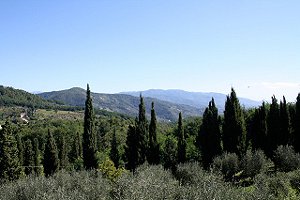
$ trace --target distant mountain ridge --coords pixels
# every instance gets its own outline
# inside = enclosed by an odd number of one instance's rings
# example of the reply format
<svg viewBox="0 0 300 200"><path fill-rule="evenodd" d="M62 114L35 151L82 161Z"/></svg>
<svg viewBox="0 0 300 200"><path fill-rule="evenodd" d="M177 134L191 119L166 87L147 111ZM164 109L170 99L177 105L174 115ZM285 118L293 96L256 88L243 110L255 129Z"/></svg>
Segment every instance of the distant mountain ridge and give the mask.
<svg viewBox="0 0 300 200"><path fill-rule="evenodd" d="M116 112L133 116L137 116L138 112L138 106L140 101L139 96L135 96L124 94L113 94L93 93L92 91L91 95L93 100L93 104L95 108L104 109L104 110ZM178 112L183 112L184 116L199 116L203 114L203 109L187 105L183 105L176 103L169 102L149 97L145 97L144 99L146 107L147 115L150 115L151 106L151 102L154 101L155 105L156 114L159 119L166 120L176 121L178 117ZM48 100L54 100L58 102L62 102L69 105L76 106L84 106L86 97L86 90L78 87L75 87L70 89L58 91L48 92L38 94L38 96Z"/></svg>
<svg viewBox="0 0 300 200"><path fill-rule="evenodd" d="M203 109L203 107L205 108L208 104L208 103L212 98L213 97L218 108L220 112L224 111L224 107L226 99L226 95L225 94L209 92L210 93L200 92L188 92L183 90L169 89L171 90L153 89L149 89L151 90L141 91L121 92L121 94L126 94L134 96L138 96L141 94L146 97L149 97L158 99L175 103L192 106L194 107ZM261 102L245 98L239 98L240 102L245 108L256 107L262 104L261 103Z"/></svg>

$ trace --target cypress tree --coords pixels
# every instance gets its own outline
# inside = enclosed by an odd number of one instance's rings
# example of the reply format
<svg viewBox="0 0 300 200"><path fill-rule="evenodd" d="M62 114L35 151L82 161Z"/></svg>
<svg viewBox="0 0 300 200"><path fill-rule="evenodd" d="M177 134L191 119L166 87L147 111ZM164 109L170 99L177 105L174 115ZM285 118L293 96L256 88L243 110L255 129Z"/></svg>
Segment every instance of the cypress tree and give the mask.
<svg viewBox="0 0 300 200"><path fill-rule="evenodd" d="M83 159L85 168L88 169L97 168L96 147L96 136L94 128L94 113L90 89L88 83L87 86L87 95L85 105L84 125L83 144Z"/></svg>
<svg viewBox="0 0 300 200"><path fill-rule="evenodd" d="M19 158L19 162L20 166L23 166L24 164L24 147L22 139L20 136L20 134L16 134L17 143Z"/></svg>
<svg viewBox="0 0 300 200"><path fill-rule="evenodd" d="M172 138L168 137L165 142L165 147L163 153L163 159L164 167L168 169L170 169L174 172L175 172L177 159L177 151L176 140Z"/></svg>
<svg viewBox="0 0 300 200"><path fill-rule="evenodd" d="M43 171L43 169L41 163L41 157L39 147L39 142L37 138L34 138L33 143L34 159L34 166L35 166L34 170L36 175L42 175Z"/></svg>
<svg viewBox="0 0 300 200"><path fill-rule="evenodd" d="M116 135L116 131L114 128L113 136L111 142L110 158L113 162L116 168L118 168L120 163L120 154L118 148L117 140Z"/></svg>
<svg viewBox="0 0 300 200"><path fill-rule="evenodd" d="M15 137L13 133L13 130L10 123L6 122L1 131L0 129L0 178L8 180L15 180L21 177L23 173L22 169L19 162L19 155L16 138Z"/></svg>
<svg viewBox="0 0 300 200"><path fill-rule="evenodd" d="M47 140L45 147L44 154L44 158L43 162L44 172L46 176L49 176L53 174L59 170L59 160L58 155L57 148L54 137L53 136L49 129L48 131L48 135Z"/></svg>
<svg viewBox="0 0 300 200"><path fill-rule="evenodd" d="M279 140L280 136L280 129L281 125L280 118L280 113L279 106L277 100L275 96L272 96L272 103L271 103L267 121L268 135L268 148L267 152L266 152L268 156L271 156L273 152L277 147L280 142Z"/></svg>
<svg viewBox="0 0 300 200"><path fill-rule="evenodd" d="M65 138L62 134L60 141L59 157L60 163L60 169L65 169L67 168L69 163L68 156L68 151L67 146L65 140Z"/></svg>
<svg viewBox="0 0 300 200"><path fill-rule="evenodd" d="M252 147L255 149L261 149L265 151L267 150L266 144L267 138L267 110L265 104L265 102L263 102L261 106L257 109L255 110L252 127Z"/></svg>
<svg viewBox="0 0 300 200"><path fill-rule="evenodd" d="M280 102L280 123L281 127L280 131L279 140L278 138L279 144L277 145L287 145L291 139L290 128L290 118L288 109L285 97L283 95L283 101Z"/></svg>
<svg viewBox="0 0 300 200"><path fill-rule="evenodd" d="M149 127L149 145L148 158L148 162L151 164L159 164L160 160L159 149L159 145L157 141L157 127L156 123L157 123L156 119L156 115L154 107L154 102L152 102L151 117L151 119Z"/></svg>
<svg viewBox="0 0 300 200"><path fill-rule="evenodd" d="M142 95L140 95L139 114L138 119L137 130L137 134L138 152L138 162L139 164L143 164L145 162L146 158L146 154L148 150L148 123L146 117L146 113L144 101Z"/></svg>
<svg viewBox="0 0 300 200"><path fill-rule="evenodd" d="M126 142L126 146L125 155L126 153L127 164L126 168L134 172L136 168L138 165L138 148L137 139L136 127L132 125L130 125L128 129L127 137Z"/></svg>
<svg viewBox="0 0 300 200"><path fill-rule="evenodd" d="M224 150L231 153L236 153L239 155L241 155L246 152L246 130L245 121L242 109L240 105L239 101L233 88L231 88L231 92L230 96L227 96L227 99L225 103L224 120L223 127L223 142Z"/></svg>
<svg viewBox="0 0 300 200"><path fill-rule="evenodd" d="M70 154L71 161L73 162L78 159L82 158L82 143L81 136L79 132L77 132L73 141L73 142Z"/></svg>
<svg viewBox="0 0 300 200"><path fill-rule="evenodd" d="M221 152L221 138L220 127L220 123L218 115L218 108L217 110L213 97L210 102L203 115L202 122L198 136L198 142L201 145L197 147L202 151L202 160L205 168L208 168L214 157L220 154Z"/></svg>
<svg viewBox="0 0 300 200"><path fill-rule="evenodd" d="M29 139L25 141L25 151L24 158L25 174L27 175L32 174L34 171L34 155L32 143L30 139Z"/></svg>
<svg viewBox="0 0 300 200"><path fill-rule="evenodd" d="M177 153L177 158L179 163L184 163L186 160L186 141L184 133L184 129L182 119L182 115L180 111L178 120L177 135L178 144Z"/></svg>
<svg viewBox="0 0 300 200"><path fill-rule="evenodd" d="M296 100L296 109L294 121L294 146L296 151L299 152L300 152L300 93L299 93Z"/></svg>

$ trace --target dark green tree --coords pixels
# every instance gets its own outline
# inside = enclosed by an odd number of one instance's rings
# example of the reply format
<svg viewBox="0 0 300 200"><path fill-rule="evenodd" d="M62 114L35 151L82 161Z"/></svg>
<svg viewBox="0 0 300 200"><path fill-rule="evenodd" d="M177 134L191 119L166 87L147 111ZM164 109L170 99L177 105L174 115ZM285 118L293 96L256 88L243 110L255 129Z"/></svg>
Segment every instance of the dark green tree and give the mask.
<svg viewBox="0 0 300 200"><path fill-rule="evenodd" d="M84 125L83 144L83 159L85 168L88 169L97 168L97 159L96 154L97 150L96 145L96 138L94 120L94 113L90 89L88 83L87 85L87 95L85 105Z"/></svg>
<svg viewBox="0 0 300 200"><path fill-rule="evenodd" d="M286 100L284 96L283 97L283 101L280 101L280 123L281 127L280 131L279 140L278 138L279 144L277 145L287 145L289 142L290 144L291 136L290 130L291 126L290 121L290 117Z"/></svg>
<svg viewBox="0 0 300 200"><path fill-rule="evenodd" d="M252 123L251 139L252 143L252 148L255 149L261 149L265 151L267 150L266 144L267 138L267 109L264 101L261 106L259 108L255 109L255 111Z"/></svg>
<svg viewBox="0 0 300 200"><path fill-rule="evenodd" d="M268 135L267 133L268 141L268 149L266 152L266 154L270 157L273 153L273 152L277 147L280 142L279 140L280 136L281 127L280 116L280 111L279 106L277 100L275 96L272 96L272 102L270 105L270 109L268 114L267 123Z"/></svg>
<svg viewBox="0 0 300 200"><path fill-rule="evenodd" d="M220 121L218 115L218 110L216 106L213 97L210 102L203 115L202 122L199 133L198 138L198 147L202 153L202 161L204 165L205 169L206 167L207 169L212 162L214 157L220 154L221 152L221 140L220 125Z"/></svg>
<svg viewBox="0 0 300 200"><path fill-rule="evenodd" d="M138 150L137 137L136 128L134 125L130 125L128 129L127 137L126 142L126 149L125 151L127 163L126 168L134 172L136 168L138 165Z"/></svg>
<svg viewBox="0 0 300 200"><path fill-rule="evenodd" d="M154 107L154 102L152 102L151 117L151 119L149 127L149 147L148 154L147 159L148 157L148 162L151 164L159 164L160 160L160 155L159 148L160 148L158 143L157 140L157 127L156 123L157 123L156 119L156 115Z"/></svg>
<svg viewBox="0 0 300 200"><path fill-rule="evenodd" d="M20 135L21 134L16 134L17 143L19 158L19 162L20 166L23 166L24 164L24 147L22 139Z"/></svg>
<svg viewBox="0 0 300 200"><path fill-rule="evenodd" d="M65 141L65 138L62 134L59 142L60 146L59 152L60 168L61 169L65 169L67 168L69 164L68 155L68 149L67 145Z"/></svg>
<svg viewBox="0 0 300 200"><path fill-rule="evenodd" d="M81 136L79 132L77 132L73 141L71 150L70 155L71 162L73 162L78 159L82 158L82 143Z"/></svg>
<svg viewBox="0 0 300 200"><path fill-rule="evenodd" d="M142 95L140 95L139 113L137 126L137 134L138 152L138 162L139 164L143 164L146 160L146 154L148 150L148 122L146 118L146 113L144 101Z"/></svg>
<svg viewBox="0 0 300 200"><path fill-rule="evenodd" d="M300 152L300 92L297 97L296 104L296 109L294 121L294 145L296 152Z"/></svg>
<svg viewBox="0 0 300 200"><path fill-rule="evenodd" d="M177 158L177 147L176 140L174 138L170 137L168 137L165 142L165 145L163 153L163 163L165 168L170 169L174 172L176 168Z"/></svg>
<svg viewBox="0 0 300 200"><path fill-rule="evenodd" d="M35 166L34 170L36 175L42 175L43 173L43 168L41 164L41 156L39 148L39 142L37 138L34 138L33 143L34 159L34 166Z"/></svg>
<svg viewBox="0 0 300 200"><path fill-rule="evenodd" d="M22 169L19 162L19 155L16 138L15 137L13 133L13 129L10 123L6 122L1 131L0 129L0 178L8 180L15 180L21 177L23 173Z"/></svg>
<svg viewBox="0 0 300 200"><path fill-rule="evenodd" d="M44 158L43 162L44 172L46 176L49 176L53 174L59 170L59 161L57 148L55 140L50 130L48 130L48 134L44 152Z"/></svg>
<svg viewBox="0 0 300 200"><path fill-rule="evenodd" d="M239 155L241 155L246 152L246 130L245 121L242 108L241 107L239 101L233 88L231 88L231 92L230 96L227 96L227 99L225 103L224 120L223 127L223 145L224 151L226 151L232 153L236 153Z"/></svg>
<svg viewBox="0 0 300 200"><path fill-rule="evenodd" d="M184 132L183 122L182 119L182 115L180 111L178 120L177 135L178 144L177 153L177 159L179 163L184 163L186 160L186 140Z"/></svg>
<svg viewBox="0 0 300 200"><path fill-rule="evenodd" d="M118 168L120 163L120 154L118 149L118 145L116 135L116 129L114 129L113 136L111 140L111 147L110 154L110 158L113 162L116 168Z"/></svg>
<svg viewBox="0 0 300 200"><path fill-rule="evenodd" d="M25 174L28 175L32 174L34 171L34 155L32 143L30 139L27 139L25 142L25 147L24 162L25 170Z"/></svg>

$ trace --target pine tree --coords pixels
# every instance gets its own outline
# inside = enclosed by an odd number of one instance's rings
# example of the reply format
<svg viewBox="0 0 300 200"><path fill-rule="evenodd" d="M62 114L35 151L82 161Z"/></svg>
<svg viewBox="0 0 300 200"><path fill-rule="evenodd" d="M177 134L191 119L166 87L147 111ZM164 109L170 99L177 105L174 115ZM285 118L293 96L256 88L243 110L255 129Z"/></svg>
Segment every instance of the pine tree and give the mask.
<svg viewBox="0 0 300 200"><path fill-rule="evenodd" d="M280 120L280 113L279 106L277 100L275 96L273 96L272 99L272 103L271 103L267 121L268 136L268 149L266 153L269 156L271 156L273 152L277 147L280 142L279 140L280 136L280 129L281 125Z"/></svg>
<svg viewBox="0 0 300 200"><path fill-rule="evenodd" d="M24 162L25 170L25 174L28 175L32 174L34 171L34 154L31 140L29 139L25 141L25 147Z"/></svg>
<svg viewBox="0 0 300 200"><path fill-rule="evenodd" d="M127 165L126 168L134 172L136 168L138 165L138 149L137 138L136 127L132 125L130 125L128 129L127 137L126 142L126 148L125 152L127 161Z"/></svg>
<svg viewBox="0 0 300 200"><path fill-rule="evenodd" d="M265 151L267 150L266 144L267 138L267 111L266 106L264 101L261 106L257 109L255 111L252 124L252 137L251 135L252 141L252 145L253 149L261 149Z"/></svg>
<svg viewBox="0 0 300 200"><path fill-rule="evenodd" d="M69 163L68 156L68 150L67 145L65 141L65 137L62 135L60 139L60 144L59 155L60 165L60 169L65 169L67 168Z"/></svg>
<svg viewBox="0 0 300 200"><path fill-rule="evenodd" d="M19 162L19 155L16 138L15 137L13 133L13 130L10 123L6 122L1 131L0 129L0 178L8 180L15 180L21 177L23 173L22 169Z"/></svg>
<svg viewBox="0 0 300 200"><path fill-rule="evenodd" d="M223 128L223 141L224 151L230 152L232 153L236 153L239 155L241 155L246 152L246 130L245 121L242 109L240 105L239 101L233 88L232 87L230 96L227 96L227 99L225 103L224 119Z"/></svg>
<svg viewBox="0 0 300 200"><path fill-rule="evenodd" d="M114 128L113 136L111 142L110 158L113 162L115 167L118 168L120 163L120 154L118 148L117 140L116 135L116 131Z"/></svg>
<svg viewBox="0 0 300 200"><path fill-rule="evenodd" d="M278 138L279 144L277 145L285 145L289 144L290 140L291 140L290 125L290 118L288 109L286 100L284 96L283 97L283 101L280 102L280 122L281 128L280 126L280 131L279 140Z"/></svg>
<svg viewBox="0 0 300 200"><path fill-rule="evenodd" d="M144 102L142 95L140 95L139 114L137 128L137 134L138 152L138 162L139 164L143 164L146 160L146 154L148 150L148 123L146 118L146 114Z"/></svg>
<svg viewBox="0 0 300 200"><path fill-rule="evenodd" d="M43 162L44 172L46 176L49 176L53 174L59 170L59 160L58 155L57 148L54 137L53 136L49 129L48 131L48 135L47 140L45 147L44 154L44 158Z"/></svg>
<svg viewBox="0 0 300 200"><path fill-rule="evenodd" d="M19 158L19 162L20 166L23 166L24 164L24 147L22 139L19 134L16 134L17 143Z"/></svg>
<svg viewBox="0 0 300 200"><path fill-rule="evenodd" d="M179 163L184 163L186 160L186 141L184 133L184 129L182 119L182 115L180 111L178 120L177 135L178 145L177 154L177 158Z"/></svg>
<svg viewBox="0 0 300 200"><path fill-rule="evenodd" d="M152 102L151 117L151 119L149 127L149 144L148 157L148 162L151 164L159 164L160 160L159 149L159 145L157 141L157 127L156 123L157 123L156 119L156 115L154 107L154 102Z"/></svg>
<svg viewBox="0 0 300 200"><path fill-rule="evenodd" d="M294 123L294 146L296 151L299 152L300 152L300 92L297 97L296 104L296 109Z"/></svg>
<svg viewBox="0 0 300 200"><path fill-rule="evenodd" d="M87 86L87 95L85 105L84 125L83 144L83 159L85 168L88 169L97 168L97 163L96 150L97 152L96 145L96 137L94 125L94 112L92 102L91 94L90 89L88 84Z"/></svg>
<svg viewBox="0 0 300 200"><path fill-rule="evenodd" d="M205 110L204 114L203 115L202 122L198 136L198 144L201 145L197 147L202 151L202 160L205 168L208 168L214 157L220 154L221 152L221 140L220 127L220 123L218 115L218 108L217 110L213 97L212 99L209 103L209 105Z"/></svg>
<svg viewBox="0 0 300 200"><path fill-rule="evenodd" d="M39 147L39 142L37 138L34 138L33 144L34 158L34 164L35 168L34 169L36 175L38 175L38 176L43 174L43 168L41 164L41 157Z"/></svg>

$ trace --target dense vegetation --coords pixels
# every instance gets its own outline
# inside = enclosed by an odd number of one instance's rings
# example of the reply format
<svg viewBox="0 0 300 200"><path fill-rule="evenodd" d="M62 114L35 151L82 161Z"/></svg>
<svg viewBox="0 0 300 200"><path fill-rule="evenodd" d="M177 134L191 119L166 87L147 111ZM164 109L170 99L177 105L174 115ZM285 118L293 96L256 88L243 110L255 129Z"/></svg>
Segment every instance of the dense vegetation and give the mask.
<svg viewBox="0 0 300 200"><path fill-rule="evenodd" d="M271 104L264 103L258 108L246 110L241 106L233 88L226 101L224 115L219 114L213 98L209 103L202 118L190 118L184 119L184 113L179 113L177 123L157 122L154 102L151 106L150 123L146 113L144 98L140 96L138 116L134 119L129 117L113 114L100 115L94 112L90 90L88 86L86 95L85 112L77 112L38 110L31 116L28 123L11 122L7 119L0 132L0 175L1 179L0 194L1 199L159 199L299 199L300 185L299 125L300 119L300 93L295 104L288 104L284 98L279 104L273 95Z"/></svg>

